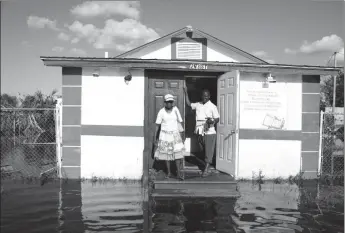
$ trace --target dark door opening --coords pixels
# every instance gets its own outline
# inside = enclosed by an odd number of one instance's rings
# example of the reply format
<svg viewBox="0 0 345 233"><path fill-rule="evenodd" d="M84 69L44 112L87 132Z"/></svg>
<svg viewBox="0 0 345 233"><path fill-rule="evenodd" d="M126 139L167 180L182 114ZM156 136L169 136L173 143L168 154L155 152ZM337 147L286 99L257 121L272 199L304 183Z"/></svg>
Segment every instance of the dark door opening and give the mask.
<svg viewBox="0 0 345 233"><path fill-rule="evenodd" d="M193 156L194 156L200 160L204 160L204 155L201 150L196 137L194 133L196 121L195 120L195 111L191 110L191 108L185 105L185 123L186 141L185 145L186 147L186 151L189 152L192 156L186 157L186 166L190 166L197 165L198 167L202 166L198 160L197 162ZM186 85L188 89L188 95L191 102L192 103L201 101L201 95L203 90L206 89L210 91L211 97L211 102L217 106L217 81L218 75L205 77L195 77L186 75ZM215 158L214 160L214 166L215 164Z"/></svg>

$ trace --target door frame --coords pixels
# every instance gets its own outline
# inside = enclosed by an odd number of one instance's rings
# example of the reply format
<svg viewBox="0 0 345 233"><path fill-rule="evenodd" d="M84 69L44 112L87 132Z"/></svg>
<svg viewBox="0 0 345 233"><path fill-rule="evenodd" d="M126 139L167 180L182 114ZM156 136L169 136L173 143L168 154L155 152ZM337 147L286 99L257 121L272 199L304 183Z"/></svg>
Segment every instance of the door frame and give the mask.
<svg viewBox="0 0 345 233"><path fill-rule="evenodd" d="M149 169L151 169L149 165L149 156L151 156L152 146L152 142L153 144L152 138L148 137L150 135L149 122L149 75L150 69L145 69L144 72L144 124L143 128L144 132L144 140L143 163L143 178L144 188L148 183ZM239 144L240 122L240 71L236 69L236 95L237 99L236 104L236 136L235 143L236 147L235 152L236 161L235 166L235 179L238 175L239 167ZM221 74L226 72L209 72L205 71L202 73L214 73ZM194 72L182 71L183 72L187 72L190 74ZM175 70L170 72L176 72ZM217 80L220 75L217 76ZM184 81L186 78L184 76ZM168 71L170 70L165 70ZM185 99L184 102L185 104Z"/></svg>
<svg viewBox="0 0 345 233"><path fill-rule="evenodd" d="M236 100L237 98L236 105L236 140L235 138L236 144L235 142L236 147L235 154L236 159L235 168L235 180L238 176L239 166L239 143L240 125L240 71L238 70L236 70Z"/></svg>

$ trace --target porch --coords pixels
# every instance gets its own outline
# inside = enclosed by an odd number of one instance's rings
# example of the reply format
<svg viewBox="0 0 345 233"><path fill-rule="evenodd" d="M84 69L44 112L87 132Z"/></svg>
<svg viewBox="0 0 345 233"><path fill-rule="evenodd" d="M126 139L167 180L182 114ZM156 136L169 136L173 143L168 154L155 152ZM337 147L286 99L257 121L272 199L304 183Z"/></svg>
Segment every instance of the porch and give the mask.
<svg viewBox="0 0 345 233"><path fill-rule="evenodd" d="M183 181L173 178L165 179L165 172L162 170L154 171L154 169L150 169L150 181L152 185L152 191L151 193L153 197L182 197L186 198L191 197L238 197L239 193L237 187L237 183L233 177L227 174L218 171L212 167L209 174L205 177L201 176L203 168L203 165L196 155L192 155L185 158L185 163L182 170L184 174L184 179ZM175 170L172 165L173 171Z"/></svg>

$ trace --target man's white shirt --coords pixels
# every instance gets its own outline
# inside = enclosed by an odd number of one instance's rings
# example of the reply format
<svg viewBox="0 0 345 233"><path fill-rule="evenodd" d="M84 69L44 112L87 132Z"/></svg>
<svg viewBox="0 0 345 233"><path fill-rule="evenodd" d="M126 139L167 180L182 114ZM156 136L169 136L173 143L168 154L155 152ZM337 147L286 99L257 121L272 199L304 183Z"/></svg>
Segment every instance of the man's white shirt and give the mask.
<svg viewBox="0 0 345 233"><path fill-rule="evenodd" d="M196 122L195 133L198 134L204 135L205 134L216 134L216 131L214 125L211 125L209 129L205 132L204 131L204 125L206 121L206 118L213 118L211 119L219 118L219 115L217 107L210 101L209 101L204 104L200 102L195 103L191 103L191 108L196 111Z"/></svg>

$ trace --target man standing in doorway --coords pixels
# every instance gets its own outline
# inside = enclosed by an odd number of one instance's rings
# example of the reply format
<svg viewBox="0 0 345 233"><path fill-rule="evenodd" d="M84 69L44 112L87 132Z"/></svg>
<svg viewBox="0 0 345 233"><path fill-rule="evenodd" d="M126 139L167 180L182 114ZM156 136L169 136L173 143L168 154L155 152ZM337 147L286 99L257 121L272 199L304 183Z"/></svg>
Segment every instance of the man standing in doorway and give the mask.
<svg viewBox="0 0 345 233"><path fill-rule="evenodd" d="M195 134L197 135L199 144L201 148L205 155L205 165L206 163L205 169L203 172L203 176L206 176L209 172L209 168L212 162L215 149L216 141L216 133L215 126L219 121L219 114L216 106L210 100L210 92L207 90L202 90L201 101L196 103L191 103L189 99L188 94L187 86L184 84L184 90L186 98L186 104L194 110L196 111L196 121Z"/></svg>

